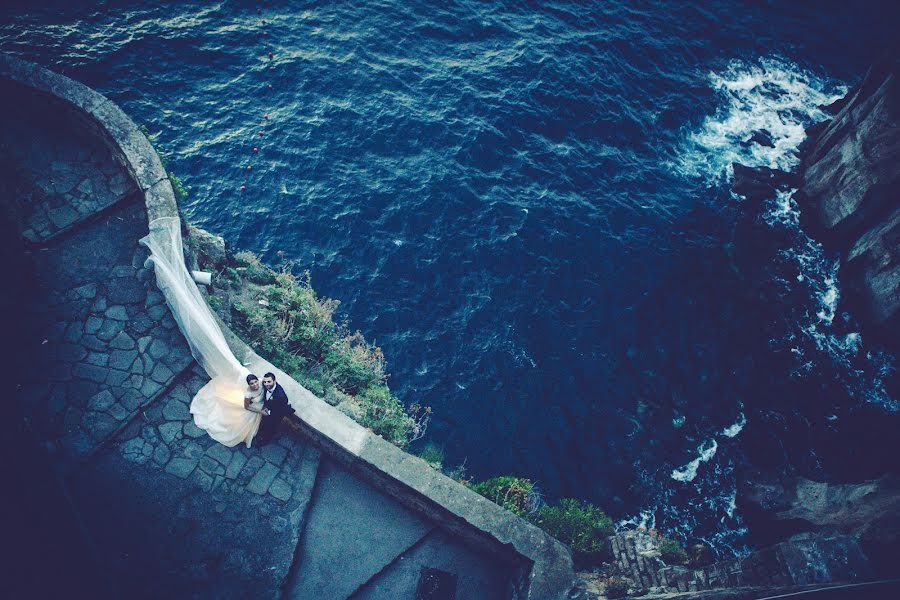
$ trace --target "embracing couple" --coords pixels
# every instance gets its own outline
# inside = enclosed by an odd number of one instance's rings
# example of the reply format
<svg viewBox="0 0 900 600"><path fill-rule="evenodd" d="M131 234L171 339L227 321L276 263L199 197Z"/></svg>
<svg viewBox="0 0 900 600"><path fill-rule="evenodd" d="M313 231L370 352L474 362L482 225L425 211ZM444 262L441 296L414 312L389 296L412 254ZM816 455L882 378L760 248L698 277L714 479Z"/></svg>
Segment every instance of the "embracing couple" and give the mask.
<svg viewBox="0 0 900 600"><path fill-rule="evenodd" d="M233 447L244 441L247 447L264 445L274 437L283 418L293 416L295 412L282 386L277 383L275 375L270 372L265 374L261 382L256 375L243 370L239 384L233 377L216 377L198 391L189 407L196 425L207 432L212 438L226 446Z"/></svg>
<svg viewBox="0 0 900 600"><path fill-rule="evenodd" d="M296 412L290 405L285 391L276 381L275 374L268 372L263 377L261 385L257 376L251 373L246 376L247 388L244 397L244 406L246 410L260 415L259 424L255 436L251 435L247 442L248 448L255 437L257 447L264 445L274 436L283 417L292 415Z"/></svg>

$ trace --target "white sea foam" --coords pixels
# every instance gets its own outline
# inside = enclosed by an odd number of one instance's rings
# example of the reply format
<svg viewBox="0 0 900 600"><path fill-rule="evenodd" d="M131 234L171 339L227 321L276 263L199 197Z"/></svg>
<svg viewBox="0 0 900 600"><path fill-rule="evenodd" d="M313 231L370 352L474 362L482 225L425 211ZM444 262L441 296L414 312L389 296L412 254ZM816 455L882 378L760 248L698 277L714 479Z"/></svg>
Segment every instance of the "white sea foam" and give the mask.
<svg viewBox="0 0 900 600"><path fill-rule="evenodd" d="M805 127L828 116L819 108L843 96L847 90L813 74L788 61L776 58L764 58L754 62L733 60L722 73L709 73L710 84L723 100L721 109L705 119L697 130L689 134L684 147L674 165L676 170L688 176L702 176L714 181L731 176L734 161L752 167L761 166L789 170L799 162L795 151L805 138ZM768 131L772 146L749 142L753 135L763 130Z"/></svg>
<svg viewBox="0 0 900 600"><path fill-rule="evenodd" d="M656 507L645 508L636 515L630 518L621 520L616 523L616 531L636 529L652 529L656 527Z"/></svg>
<svg viewBox="0 0 900 600"><path fill-rule="evenodd" d="M708 462L717 453L718 445L714 438L703 442L697 449L698 453L698 457L688 463L681 468L673 470L671 474L671 478L679 481L686 482L693 481L697 474L698 469L701 463Z"/></svg>
<svg viewBox="0 0 900 600"><path fill-rule="evenodd" d="M721 434L729 438L733 438L737 436L742 430L746 424L746 419L745 414L741 413L737 421L733 424L723 430Z"/></svg>

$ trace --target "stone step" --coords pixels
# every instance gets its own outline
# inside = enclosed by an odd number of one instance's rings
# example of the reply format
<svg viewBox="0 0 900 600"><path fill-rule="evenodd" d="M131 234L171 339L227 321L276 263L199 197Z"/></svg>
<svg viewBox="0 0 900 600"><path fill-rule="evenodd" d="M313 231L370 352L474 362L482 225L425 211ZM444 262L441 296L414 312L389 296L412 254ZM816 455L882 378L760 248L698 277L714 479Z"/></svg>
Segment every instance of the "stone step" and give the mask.
<svg viewBox="0 0 900 600"><path fill-rule="evenodd" d="M283 475L286 479L294 481L293 492L291 499L292 505L291 509L287 514L291 535L292 543L295 547L294 558L291 569L284 573L284 581L290 581L292 573L298 564L300 548L299 544L307 522L314 490L316 486L321 458L320 452L309 443L302 447L302 454L298 465L291 465L292 471Z"/></svg>

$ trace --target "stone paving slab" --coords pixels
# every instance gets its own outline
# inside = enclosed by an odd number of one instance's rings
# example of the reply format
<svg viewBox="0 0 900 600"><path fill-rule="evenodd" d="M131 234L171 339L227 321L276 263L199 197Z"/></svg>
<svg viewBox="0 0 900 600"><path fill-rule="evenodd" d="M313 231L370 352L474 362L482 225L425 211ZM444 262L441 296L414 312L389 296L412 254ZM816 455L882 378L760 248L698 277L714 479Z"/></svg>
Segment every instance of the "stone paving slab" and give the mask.
<svg viewBox="0 0 900 600"><path fill-rule="evenodd" d="M283 430L278 440L260 449L248 448L241 444L233 448L224 447L194 425L189 410L190 400L209 379L196 369L150 406L143 409L139 417L116 438L117 445L123 458L136 464L153 466L176 478L191 482L206 492L216 492L221 488L243 496L243 502L254 505L275 500L274 506L280 506L278 518L284 520L290 511L305 507L317 470L308 466L318 464L318 451L301 443L301 438ZM286 524L279 520L273 527L284 531Z"/></svg>

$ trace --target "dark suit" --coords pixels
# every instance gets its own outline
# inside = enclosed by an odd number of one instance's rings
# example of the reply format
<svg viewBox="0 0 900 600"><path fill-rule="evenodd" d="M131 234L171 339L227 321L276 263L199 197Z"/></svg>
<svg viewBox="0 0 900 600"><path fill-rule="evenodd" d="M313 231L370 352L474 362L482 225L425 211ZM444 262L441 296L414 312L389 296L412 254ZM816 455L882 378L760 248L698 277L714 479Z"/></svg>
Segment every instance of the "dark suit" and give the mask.
<svg viewBox="0 0 900 600"><path fill-rule="evenodd" d="M256 439L260 445L267 443L276 433L283 417L293 415L295 411L290 405L286 394L282 387L276 383L275 387L270 396L269 390L264 390L263 399L263 406L271 412L271 415L264 415L261 420L259 429L256 435Z"/></svg>

